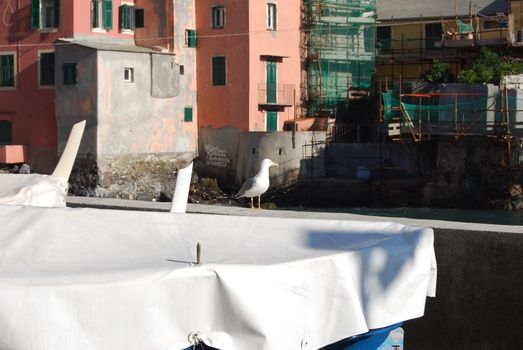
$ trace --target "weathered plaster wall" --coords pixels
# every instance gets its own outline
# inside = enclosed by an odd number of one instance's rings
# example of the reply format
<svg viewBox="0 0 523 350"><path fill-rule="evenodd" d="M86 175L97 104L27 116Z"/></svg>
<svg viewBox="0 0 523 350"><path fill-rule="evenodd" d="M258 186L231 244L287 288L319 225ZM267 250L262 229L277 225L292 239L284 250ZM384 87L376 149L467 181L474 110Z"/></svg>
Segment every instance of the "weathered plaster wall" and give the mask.
<svg viewBox="0 0 523 350"><path fill-rule="evenodd" d="M152 58L150 54L98 51L98 79L99 83L98 98L98 130L97 151L99 155L110 154L130 154L196 152L196 134L183 128L184 121L183 108L185 102L177 97L169 98L155 98L151 96L151 81L155 78L151 76L151 62ZM134 69L134 83L124 82L124 67L130 67ZM174 62L174 56L167 56L172 60L172 64L167 69L177 70L178 66Z"/></svg>
<svg viewBox="0 0 523 350"><path fill-rule="evenodd" d="M295 148L292 147L292 132L267 133L263 132L243 132L236 128L229 127L220 129L210 128L200 129L199 138L199 154L204 166L200 170L202 174L216 177L225 188L232 189L237 188L248 178L256 174L260 163L265 158L269 158L281 166L271 168L271 186L283 186L295 182L298 178L311 176L320 177L325 175L324 162L324 150L325 132L296 132ZM311 139L319 143L315 147L311 147ZM315 153L315 158L311 159L311 152Z"/></svg>
<svg viewBox="0 0 523 350"><path fill-rule="evenodd" d="M56 121L58 129L58 148L60 153L63 151L72 127L77 122L83 120L87 121L86 129L83 135L80 152L82 154L96 154L98 148L97 141L97 128L98 124L97 115L98 105L97 92L97 55L95 50L75 45L57 45L55 55L55 87ZM77 63L77 85L63 85L63 71L62 67L64 63Z"/></svg>
<svg viewBox="0 0 523 350"><path fill-rule="evenodd" d="M140 199L150 199L159 198L161 192L170 193L174 187L176 170L197 154L196 124L183 122L183 110L185 105L178 97L164 98L155 98L151 96L152 73L151 65L152 61L151 54L127 52L98 51L75 45L67 45L60 48L56 63L60 68L63 62L78 62L78 85L63 85L60 75L57 96L58 122L60 126L60 144L63 148L72 124L83 119L87 119L87 126L73 173L71 177L71 192L78 195L101 196ZM134 68L134 82L124 82L124 67ZM173 55L162 55L163 59L174 60ZM178 73L178 66L174 63L171 68Z"/></svg>

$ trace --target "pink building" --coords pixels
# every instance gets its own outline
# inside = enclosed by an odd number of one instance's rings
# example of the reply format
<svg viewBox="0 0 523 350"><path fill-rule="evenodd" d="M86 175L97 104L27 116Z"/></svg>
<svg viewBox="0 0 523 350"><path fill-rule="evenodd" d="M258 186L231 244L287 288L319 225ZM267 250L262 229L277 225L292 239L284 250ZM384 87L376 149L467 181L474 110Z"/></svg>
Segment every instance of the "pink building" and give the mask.
<svg viewBox="0 0 523 350"><path fill-rule="evenodd" d="M60 38L67 38L97 40L128 40L134 43L134 27L126 25L134 21L134 0L97 0L69 1L47 0L8 0L0 2L0 12L2 16L0 23L0 144L16 144L25 146L25 154L16 147L5 147L4 152L18 152L14 157L5 156L12 162L27 161L38 171L47 172L56 164L57 154L57 125L55 111L55 71L54 42Z"/></svg>
<svg viewBox="0 0 523 350"><path fill-rule="evenodd" d="M300 0L283 1L265 0L201 0L196 2L196 28L198 37L197 54L197 78L199 114L199 126L218 128L229 126L235 127L243 131L282 131L285 122L294 120L295 114L294 94L299 105L301 71L300 48Z"/></svg>

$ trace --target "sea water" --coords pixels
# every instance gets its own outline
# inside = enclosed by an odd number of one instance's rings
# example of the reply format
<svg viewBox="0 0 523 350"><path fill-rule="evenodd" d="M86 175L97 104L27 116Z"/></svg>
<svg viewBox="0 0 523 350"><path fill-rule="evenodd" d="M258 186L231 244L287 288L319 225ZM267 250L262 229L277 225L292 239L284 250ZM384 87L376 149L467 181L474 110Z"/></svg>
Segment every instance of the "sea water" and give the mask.
<svg viewBox="0 0 523 350"><path fill-rule="evenodd" d="M358 207L356 208L344 208L312 209L310 211L334 212L347 213L372 216L393 217L398 217L429 220L438 220L460 222L480 223L485 224L510 225L523 225L523 211L480 210L464 209L447 209L402 207L400 208L378 208ZM305 210L302 208L288 208L294 210Z"/></svg>

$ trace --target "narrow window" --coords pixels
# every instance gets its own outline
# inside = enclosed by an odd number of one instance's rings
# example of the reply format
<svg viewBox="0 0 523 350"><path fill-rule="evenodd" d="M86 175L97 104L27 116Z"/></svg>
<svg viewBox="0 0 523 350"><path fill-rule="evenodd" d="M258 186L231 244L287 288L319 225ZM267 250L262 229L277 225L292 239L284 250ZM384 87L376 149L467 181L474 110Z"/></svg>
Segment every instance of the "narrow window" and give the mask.
<svg viewBox="0 0 523 350"><path fill-rule="evenodd" d="M270 30L276 30L277 28L277 17L276 4L271 3L267 3L267 29Z"/></svg>
<svg viewBox="0 0 523 350"><path fill-rule="evenodd" d="M125 67L124 70L124 82L134 83L134 69L130 67Z"/></svg>
<svg viewBox="0 0 523 350"><path fill-rule="evenodd" d="M221 7L213 7L212 10L212 28L215 29L220 28L224 28L225 26L225 8L220 6Z"/></svg>
<svg viewBox="0 0 523 350"><path fill-rule="evenodd" d="M212 85L217 86L221 86L226 85L226 61L225 57L221 56L216 56L218 57L212 57Z"/></svg>
<svg viewBox="0 0 523 350"><path fill-rule="evenodd" d="M54 78L55 74L54 67L55 56L53 51L48 53L40 53L39 71L39 75L40 79L39 80L40 86L52 86L55 82Z"/></svg>
<svg viewBox="0 0 523 350"><path fill-rule="evenodd" d="M196 30L186 29L185 34L185 45L186 47L195 48L197 44L196 34Z"/></svg>
<svg viewBox="0 0 523 350"><path fill-rule="evenodd" d="M4 120L0 120L0 144L11 144L12 142L12 124L10 121Z"/></svg>
<svg viewBox="0 0 523 350"><path fill-rule="evenodd" d="M187 122L192 122L193 118L193 111L192 107L185 107L184 110L184 121Z"/></svg>
<svg viewBox="0 0 523 350"><path fill-rule="evenodd" d="M108 30L112 29L112 0L91 0L91 24L93 29L104 29Z"/></svg>
<svg viewBox="0 0 523 350"><path fill-rule="evenodd" d="M31 0L31 25L33 29L59 28L60 23L60 0Z"/></svg>
<svg viewBox="0 0 523 350"><path fill-rule="evenodd" d="M135 28L143 28L144 26L144 9L138 8L137 9L136 7L134 17L135 15Z"/></svg>
<svg viewBox="0 0 523 350"><path fill-rule="evenodd" d="M63 81L64 85L76 85L77 83L77 68L76 63L64 63L63 66Z"/></svg>
<svg viewBox="0 0 523 350"><path fill-rule="evenodd" d="M124 4L119 7L120 25L120 29L123 31L128 30L132 31L136 28L135 21L135 7L133 6Z"/></svg>
<svg viewBox="0 0 523 350"><path fill-rule="evenodd" d="M180 75L184 75L184 65L180 65L179 68L179 73Z"/></svg>
<svg viewBox="0 0 523 350"><path fill-rule="evenodd" d="M15 79L14 54L2 54L0 57L0 87L15 87Z"/></svg>

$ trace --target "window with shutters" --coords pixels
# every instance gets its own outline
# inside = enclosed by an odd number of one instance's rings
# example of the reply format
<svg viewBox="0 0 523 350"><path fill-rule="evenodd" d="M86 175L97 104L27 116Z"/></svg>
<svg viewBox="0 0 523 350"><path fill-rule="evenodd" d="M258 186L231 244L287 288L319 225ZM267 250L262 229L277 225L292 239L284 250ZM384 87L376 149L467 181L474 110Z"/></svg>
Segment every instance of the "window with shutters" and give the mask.
<svg viewBox="0 0 523 350"><path fill-rule="evenodd" d="M212 17L211 21L212 27L213 29L224 28L225 26L225 7L219 6L217 6L212 8L211 17Z"/></svg>
<svg viewBox="0 0 523 350"><path fill-rule="evenodd" d="M37 29L41 30L57 28L60 26L60 0L31 0L31 24L33 29Z"/></svg>
<svg viewBox="0 0 523 350"><path fill-rule="evenodd" d="M97 30L108 30L112 29L112 0L91 0L91 25L92 29Z"/></svg>
<svg viewBox="0 0 523 350"><path fill-rule="evenodd" d="M134 31L136 27L135 12L135 7L132 5L124 4L119 7L120 29L122 32L129 31Z"/></svg>
<svg viewBox="0 0 523 350"><path fill-rule="evenodd" d="M55 71L54 66L55 56L54 52L39 52L39 86L53 86L55 82Z"/></svg>
<svg viewBox="0 0 523 350"><path fill-rule="evenodd" d="M76 63L64 63L63 66L63 84L66 85L76 85L77 83L77 67Z"/></svg>
<svg viewBox="0 0 523 350"><path fill-rule="evenodd" d="M215 86L221 86L226 85L226 58L223 56L215 56L217 57L212 57L212 85Z"/></svg>
<svg viewBox="0 0 523 350"><path fill-rule="evenodd" d="M185 32L185 45L186 47L195 48L197 44L196 34L196 30L188 29L186 29Z"/></svg>
<svg viewBox="0 0 523 350"><path fill-rule="evenodd" d="M14 53L0 53L0 88L15 88L15 57Z"/></svg>

